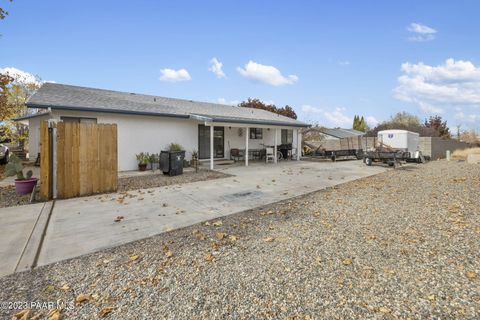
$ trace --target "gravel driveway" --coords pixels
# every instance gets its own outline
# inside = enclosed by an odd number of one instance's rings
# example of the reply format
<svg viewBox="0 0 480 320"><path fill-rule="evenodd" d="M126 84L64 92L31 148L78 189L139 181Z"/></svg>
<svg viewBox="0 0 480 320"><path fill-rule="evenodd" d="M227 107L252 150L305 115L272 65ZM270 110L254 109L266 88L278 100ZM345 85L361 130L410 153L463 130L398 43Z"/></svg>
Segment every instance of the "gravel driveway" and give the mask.
<svg viewBox="0 0 480 320"><path fill-rule="evenodd" d="M68 302L78 301L73 309L60 311L65 318L92 319L102 316L113 319L253 319L418 318L480 318L480 223L478 206L480 195L480 166L442 161L406 167L291 200L179 230L97 253L0 279L0 301L55 301L60 298ZM10 316L15 312L2 310L0 316Z"/></svg>

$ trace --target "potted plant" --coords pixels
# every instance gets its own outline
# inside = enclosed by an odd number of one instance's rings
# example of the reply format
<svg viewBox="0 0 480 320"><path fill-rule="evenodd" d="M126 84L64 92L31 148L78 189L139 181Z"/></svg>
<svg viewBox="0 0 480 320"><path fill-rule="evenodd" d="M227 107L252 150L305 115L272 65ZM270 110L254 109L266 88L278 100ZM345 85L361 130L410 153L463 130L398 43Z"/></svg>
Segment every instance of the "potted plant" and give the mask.
<svg viewBox="0 0 480 320"><path fill-rule="evenodd" d="M136 154L136 157L138 164L139 171L145 171L148 163L149 163L149 157L148 153L140 152L142 153Z"/></svg>
<svg viewBox="0 0 480 320"><path fill-rule="evenodd" d="M159 164L159 155L154 153L152 153L149 157L149 161L151 168L152 171L154 171L158 168Z"/></svg>
<svg viewBox="0 0 480 320"><path fill-rule="evenodd" d="M18 176L15 180L15 184L16 192L21 195L25 195L31 193L34 189L37 183L38 179L33 177L32 178L33 173L31 169L27 171L25 176L23 172L24 167L23 167L21 159L16 156L15 154L11 154L9 158L9 162L5 168L5 176Z"/></svg>
<svg viewBox="0 0 480 320"><path fill-rule="evenodd" d="M185 152L183 148L180 144L172 143L168 146L166 151L161 151L160 156L160 168L164 174L169 174L170 176L179 175L183 173L183 163L185 156Z"/></svg>
<svg viewBox="0 0 480 320"><path fill-rule="evenodd" d="M191 154L192 159L191 160L191 166L195 168L197 173L198 171L198 153L196 149L194 149Z"/></svg>

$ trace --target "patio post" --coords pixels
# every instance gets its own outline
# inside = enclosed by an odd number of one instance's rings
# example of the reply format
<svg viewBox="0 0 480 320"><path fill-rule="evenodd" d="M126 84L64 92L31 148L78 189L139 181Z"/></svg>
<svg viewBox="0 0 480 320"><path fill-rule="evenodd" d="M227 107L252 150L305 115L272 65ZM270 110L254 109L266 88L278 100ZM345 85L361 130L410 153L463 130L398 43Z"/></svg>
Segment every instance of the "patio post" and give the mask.
<svg viewBox="0 0 480 320"><path fill-rule="evenodd" d="M249 141L249 127L246 128L245 143L245 153L244 158L245 156L245 166L248 166L249 150L248 152L249 145L248 147Z"/></svg>
<svg viewBox="0 0 480 320"><path fill-rule="evenodd" d="M274 139L274 163L277 163L277 142L278 128L275 128Z"/></svg>
<svg viewBox="0 0 480 320"><path fill-rule="evenodd" d="M213 170L214 168L214 127L212 124L210 127L210 170Z"/></svg>
<svg viewBox="0 0 480 320"><path fill-rule="evenodd" d="M299 129L297 129L297 154L296 156L298 161L300 160L302 149L302 137L301 130Z"/></svg>

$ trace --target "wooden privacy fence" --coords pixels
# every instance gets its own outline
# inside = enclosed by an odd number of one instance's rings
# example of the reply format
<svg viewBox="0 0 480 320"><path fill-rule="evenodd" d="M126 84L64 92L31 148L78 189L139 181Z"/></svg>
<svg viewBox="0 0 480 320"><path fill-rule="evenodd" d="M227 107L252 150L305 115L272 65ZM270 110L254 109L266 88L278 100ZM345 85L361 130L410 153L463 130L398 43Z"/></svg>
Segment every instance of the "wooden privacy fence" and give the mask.
<svg viewBox="0 0 480 320"><path fill-rule="evenodd" d="M59 122L55 124L44 121L41 125L41 184L40 191L42 198L47 199L54 197L63 199L100 193L116 191L118 179L117 166L117 124L88 124Z"/></svg>

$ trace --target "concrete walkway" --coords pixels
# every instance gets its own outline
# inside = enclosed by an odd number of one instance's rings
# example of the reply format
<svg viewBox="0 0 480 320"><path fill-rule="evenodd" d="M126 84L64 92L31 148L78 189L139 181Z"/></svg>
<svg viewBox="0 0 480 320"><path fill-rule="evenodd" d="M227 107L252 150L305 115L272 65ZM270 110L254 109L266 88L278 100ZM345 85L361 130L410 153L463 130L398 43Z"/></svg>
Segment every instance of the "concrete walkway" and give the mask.
<svg viewBox="0 0 480 320"><path fill-rule="evenodd" d="M0 228L0 277L14 272L28 269L32 267L35 262L36 257L47 222L51 207L51 202L47 203L41 203L16 207L2 208L0 211L0 219L1 223Z"/></svg>
<svg viewBox="0 0 480 320"><path fill-rule="evenodd" d="M111 194L56 201L51 215L49 224L38 259L38 265L43 265L89 253L154 235L167 231L235 213L329 187L385 171L384 167L367 167L361 161L321 162L290 161L267 165L257 163L250 166L217 167L218 170L234 175L228 178L197 182L187 184L134 191L123 194ZM28 206L18 207L17 211L27 210ZM119 216L123 217L120 222L113 221ZM1 217L4 209L0 209ZM4 259L1 253L0 260Z"/></svg>

